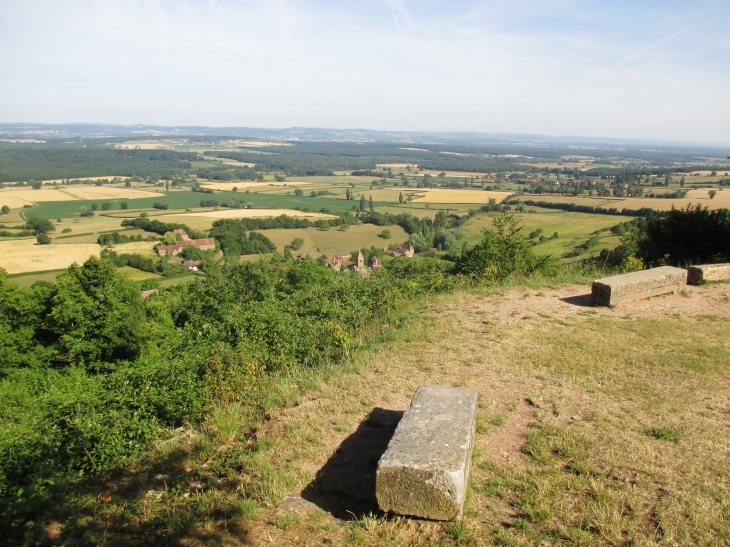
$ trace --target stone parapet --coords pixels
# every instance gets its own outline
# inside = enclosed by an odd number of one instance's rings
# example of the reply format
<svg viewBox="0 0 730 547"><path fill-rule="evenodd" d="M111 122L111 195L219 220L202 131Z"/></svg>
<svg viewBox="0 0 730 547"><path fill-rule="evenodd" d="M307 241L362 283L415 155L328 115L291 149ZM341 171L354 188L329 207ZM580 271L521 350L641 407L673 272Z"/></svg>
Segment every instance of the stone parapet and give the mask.
<svg viewBox="0 0 730 547"><path fill-rule="evenodd" d="M592 286L592 299L596 304L610 306L626 301L641 299L670 293L677 294L687 283L687 270L679 268L666 266L595 280Z"/></svg>
<svg viewBox="0 0 730 547"><path fill-rule="evenodd" d="M462 516L468 481L476 427L477 393L472 389L440 386L422 386L415 392L410 408L406 411L378 465L376 483L376 493L379 506L382 511L434 520L454 520Z"/></svg>

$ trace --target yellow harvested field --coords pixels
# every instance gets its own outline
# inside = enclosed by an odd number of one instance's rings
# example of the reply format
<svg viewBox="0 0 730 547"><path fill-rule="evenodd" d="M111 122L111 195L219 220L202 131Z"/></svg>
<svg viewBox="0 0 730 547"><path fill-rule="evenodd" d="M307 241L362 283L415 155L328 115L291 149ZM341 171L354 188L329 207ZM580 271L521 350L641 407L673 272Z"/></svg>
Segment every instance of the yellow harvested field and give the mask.
<svg viewBox="0 0 730 547"><path fill-rule="evenodd" d="M0 142L17 143L44 143L47 141L32 139L24 139L20 138L22 139L0 139Z"/></svg>
<svg viewBox="0 0 730 547"><path fill-rule="evenodd" d="M39 190L35 190L26 188L20 189L11 188L0 190L0 206L6 205L12 209L18 208L38 202L53 201L65 201L74 200L75 198L55 189L47 189L43 188Z"/></svg>
<svg viewBox="0 0 730 547"><path fill-rule="evenodd" d="M153 248L156 242L145 241L137 242L124 243L118 244L114 246L114 250L118 253L126 253L133 254L131 253L155 255L154 254Z"/></svg>
<svg viewBox="0 0 730 547"><path fill-rule="evenodd" d="M76 186L72 185L63 187L63 191L74 198L86 200L95 199L131 199L155 197L161 197L164 195L158 192L128 188L85 186L80 185Z"/></svg>
<svg viewBox="0 0 730 547"><path fill-rule="evenodd" d="M489 199L496 199L497 203L501 202L506 197L512 194L509 192L502 192L466 189L462 190L454 189L427 189L418 191L424 193L423 197L416 198L412 201L419 203L462 203L485 204L489 203Z"/></svg>
<svg viewBox="0 0 730 547"><path fill-rule="evenodd" d="M234 181L232 182L205 182L200 184L202 186L216 190L231 191L235 187L239 189L249 189L253 188L260 189L266 189L269 187L282 187L291 186L293 187L312 184L309 182L287 181L283 182L250 182Z"/></svg>
<svg viewBox="0 0 730 547"><path fill-rule="evenodd" d="M482 172L472 172L450 171L445 171L426 169L422 169L419 174L421 175L425 174L429 174L433 176L436 176L442 172L444 172L446 176L451 177L483 177L488 173Z"/></svg>
<svg viewBox="0 0 730 547"><path fill-rule="evenodd" d="M224 164L236 166L254 167L256 163L245 162L224 158L219 158L219 161Z"/></svg>
<svg viewBox="0 0 730 547"><path fill-rule="evenodd" d="M390 168L393 169L405 169L410 166L412 170L417 168L417 164L413 163L386 163L384 164L376 164L376 167L384 169Z"/></svg>
<svg viewBox="0 0 730 547"><path fill-rule="evenodd" d="M304 212L292 209L228 209L224 210L197 213L185 213L165 215L166 218L170 217L213 218L219 219L232 218L255 218L276 217L285 214L292 217L305 218L333 218L333 215L311 212Z"/></svg>
<svg viewBox="0 0 730 547"><path fill-rule="evenodd" d="M164 149L171 148L170 142L168 143L157 141L148 142L142 141L130 141L132 142L127 142L116 145L115 148L120 149Z"/></svg>
<svg viewBox="0 0 730 547"><path fill-rule="evenodd" d="M116 177L123 180L128 177L117 175L109 175L107 176L81 177L73 177L69 180L93 181L102 180L108 180L110 181ZM57 183L59 186L65 179L49 179L43 181L44 185L52 184Z"/></svg>
<svg viewBox="0 0 730 547"><path fill-rule="evenodd" d="M60 269L65 268L75 262L80 264L84 262L91 256L99 256L101 248L98 244L72 244L60 245L56 244L38 245L33 238L19 240L7 241L0 241L0 266L10 274Z"/></svg>
<svg viewBox="0 0 730 547"><path fill-rule="evenodd" d="M644 207L662 211L669 210L673 207L680 209L692 204L699 204L712 210L723 208L730 208L730 190L725 189L718 191L714 199L709 199L708 190L689 190L687 197L679 199L651 198L599 198L564 196L530 196L526 195L520 198L524 200L530 199L536 201L542 201L558 203L573 203L582 205L607 208L628 209L640 209Z"/></svg>

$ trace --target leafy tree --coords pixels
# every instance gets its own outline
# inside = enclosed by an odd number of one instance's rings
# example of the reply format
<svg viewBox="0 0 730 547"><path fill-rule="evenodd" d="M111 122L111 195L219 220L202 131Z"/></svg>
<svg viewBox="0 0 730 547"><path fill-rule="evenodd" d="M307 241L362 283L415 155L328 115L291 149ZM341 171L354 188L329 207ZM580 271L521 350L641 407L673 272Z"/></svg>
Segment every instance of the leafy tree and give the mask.
<svg viewBox="0 0 730 547"><path fill-rule="evenodd" d="M116 267L109 261L91 257L83 266L73 265L57 278L49 329L57 337L55 361L68 364L79 364L92 371L108 370L110 365L118 361L136 359L143 347L146 319L137 287L132 281L117 272Z"/></svg>
<svg viewBox="0 0 730 547"><path fill-rule="evenodd" d="M346 198L346 200L350 200L351 198L351 193L349 188L346 188L346 194L345 192Z"/></svg>
<svg viewBox="0 0 730 547"><path fill-rule="evenodd" d="M120 203L120 206L122 210L126 210L128 207L128 203L125 201L124 201Z"/></svg>
<svg viewBox="0 0 730 547"><path fill-rule="evenodd" d="M391 231L387 229L385 229L378 235L383 239L390 239L391 237Z"/></svg>
<svg viewBox="0 0 730 547"><path fill-rule="evenodd" d="M111 203L107 202L106 202L102 204L101 209L104 210L110 210L111 208Z"/></svg>
<svg viewBox="0 0 730 547"><path fill-rule="evenodd" d="M98 210L99 207L98 206L96 203L92 203L94 204L91 204L91 210L94 211Z"/></svg>
<svg viewBox="0 0 730 547"><path fill-rule="evenodd" d="M364 194L361 194L359 208L360 212L364 212L365 210L366 202Z"/></svg>
<svg viewBox="0 0 730 547"><path fill-rule="evenodd" d="M370 195L369 200L369 210L371 213L374 212L374 204L372 195Z"/></svg>
<svg viewBox="0 0 730 547"><path fill-rule="evenodd" d="M709 192L708 190L708 195L711 200L714 199L717 194L717 191L715 190L710 190Z"/></svg>
<svg viewBox="0 0 730 547"><path fill-rule="evenodd" d="M465 251L459 264L459 272L483 281L503 280L514 275L528 275L532 273L545 270L550 267L553 261L551 256L539 257L535 255L532 244L522 233L517 221L511 213L505 212L500 216L496 217L493 222L494 230L485 230L482 240L472 248Z"/></svg>
<svg viewBox="0 0 730 547"><path fill-rule="evenodd" d="M304 193L302 189L300 188L296 188L294 191L294 195L300 197L304 195Z"/></svg>
<svg viewBox="0 0 730 547"><path fill-rule="evenodd" d="M9 206L5 205L3 205L1 209L0 207L0 212L2 212L2 214L9 214L10 210Z"/></svg>
<svg viewBox="0 0 730 547"><path fill-rule="evenodd" d="M637 249L635 254L650 266L665 263L682 266L701 263L730 261L730 209L709 210L699 204L695 206L688 205L685 209L672 209L664 218L656 216L647 218L645 225L637 237L634 244Z"/></svg>
<svg viewBox="0 0 730 547"><path fill-rule="evenodd" d="M291 249L295 250L293 251L298 251L302 248L304 244L304 240L301 238L295 238L291 241L290 245Z"/></svg>
<svg viewBox="0 0 730 547"><path fill-rule="evenodd" d="M51 243L51 239L49 237L46 233L41 232L37 234L37 242L42 245L49 244Z"/></svg>
<svg viewBox="0 0 730 547"><path fill-rule="evenodd" d="M163 235L163 236L161 240L161 244L166 246L173 245L175 244L177 240L176 235L172 232L168 232Z"/></svg>
<svg viewBox="0 0 730 547"><path fill-rule="evenodd" d="M31 186L32 188L37 190L41 189L43 185L42 181L32 181Z"/></svg>
<svg viewBox="0 0 730 547"><path fill-rule="evenodd" d="M186 260L201 260L203 256L203 251L195 246L185 246L179 254L183 258Z"/></svg>
<svg viewBox="0 0 730 547"><path fill-rule="evenodd" d="M54 231L55 229L53 225L49 220L36 217L30 217L26 222L26 229L33 231L37 234L44 233L48 233Z"/></svg>
<svg viewBox="0 0 730 547"><path fill-rule="evenodd" d="M404 200L404 197L402 192L400 192L399 197L399 203L402 204L403 204Z"/></svg>

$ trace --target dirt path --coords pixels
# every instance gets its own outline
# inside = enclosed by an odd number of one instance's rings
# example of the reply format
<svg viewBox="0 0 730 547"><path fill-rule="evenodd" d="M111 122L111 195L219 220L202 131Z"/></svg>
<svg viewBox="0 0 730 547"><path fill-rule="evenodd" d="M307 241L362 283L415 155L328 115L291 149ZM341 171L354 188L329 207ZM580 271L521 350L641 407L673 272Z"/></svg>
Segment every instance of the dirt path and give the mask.
<svg viewBox="0 0 730 547"><path fill-rule="evenodd" d="M596 434L595 443L603 442L596 430L601 420L589 418L595 412L609 419L653 417L651 404L637 405L630 396L616 395L610 383L595 376L602 389L585 388L590 376L574 381L549 368L532 355L544 349L539 337L548 334L558 340L567 332L595 331L596 348L601 344L601 321L677 320L683 318L713 321L730 317L730 284L689 287L684 296L659 297L611 308L592 307L584 285L540 290L512 289L481 297L462 295L441 299L441 304L422 315L423 326L408 340L382 348L359 373L337 376L294 407L275 412L258 433L259 440L271 444L270 459L274 468L286 468L295 472L299 486L247 527L247 543L259 545L308 545L373 544L414 545L453 540L450 525L405 519L388 520L378 517L374 489L376 464L418 385L441 384L472 387L479 392L480 410L475 452L474 482L498 468L514 473L530 473L535 463L524 453L532 424L537 421L553 428L570 428L585 437ZM520 522L513 499L475 492L467 518L471 526L503 526L509 528ZM629 471L619 471L625 481L632 481ZM571 360L582 354L573 348Z"/></svg>

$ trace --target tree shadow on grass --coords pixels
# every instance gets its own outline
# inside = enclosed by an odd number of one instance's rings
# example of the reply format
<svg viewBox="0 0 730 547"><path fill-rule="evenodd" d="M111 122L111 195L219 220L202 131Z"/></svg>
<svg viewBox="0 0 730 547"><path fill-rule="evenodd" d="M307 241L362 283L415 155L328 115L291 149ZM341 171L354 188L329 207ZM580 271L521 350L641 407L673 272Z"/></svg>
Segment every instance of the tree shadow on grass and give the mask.
<svg viewBox="0 0 730 547"><path fill-rule="evenodd" d="M376 474L378 461L384 452L404 412L375 407L352 435L346 438L316 475L315 479L302 491L301 497L338 518L348 520L379 512L376 496Z"/></svg>

